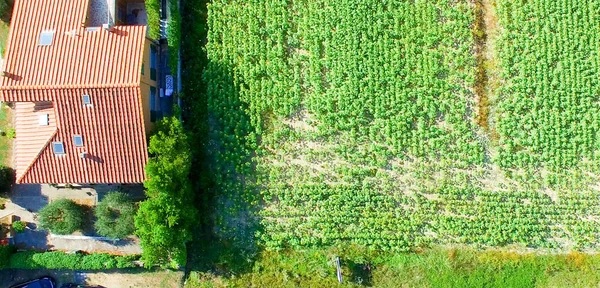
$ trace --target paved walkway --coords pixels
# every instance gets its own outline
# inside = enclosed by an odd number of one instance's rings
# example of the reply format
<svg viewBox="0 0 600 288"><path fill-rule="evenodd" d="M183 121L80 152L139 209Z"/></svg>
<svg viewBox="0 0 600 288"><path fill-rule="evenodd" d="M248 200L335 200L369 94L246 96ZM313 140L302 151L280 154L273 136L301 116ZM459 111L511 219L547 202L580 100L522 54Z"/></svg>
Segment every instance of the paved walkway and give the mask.
<svg viewBox="0 0 600 288"><path fill-rule="evenodd" d="M38 229L37 214L40 209L52 201L60 199L70 199L82 205L93 207L107 192L120 190L126 192L135 200L143 200L143 189L138 186L99 185L70 188L53 187L49 185L27 184L14 185L10 200L6 204L6 208L0 211L0 217L11 215L16 215L20 220L28 222L28 229L21 233L17 233L14 238L16 246L21 249L76 251L99 252L106 252L116 254L137 254L142 253L137 238L119 240L119 241L109 239L88 233L84 235L78 231L73 235L56 235L50 234L46 231Z"/></svg>

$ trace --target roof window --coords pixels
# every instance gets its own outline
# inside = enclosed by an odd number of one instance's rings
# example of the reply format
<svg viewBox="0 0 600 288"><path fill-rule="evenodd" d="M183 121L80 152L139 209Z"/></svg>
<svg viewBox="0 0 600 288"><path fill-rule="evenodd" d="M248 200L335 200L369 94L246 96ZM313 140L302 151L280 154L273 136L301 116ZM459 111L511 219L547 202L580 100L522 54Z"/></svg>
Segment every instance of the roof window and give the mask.
<svg viewBox="0 0 600 288"><path fill-rule="evenodd" d="M82 100L84 105L88 106L92 106L91 99L90 95L89 95L86 94L82 96Z"/></svg>
<svg viewBox="0 0 600 288"><path fill-rule="evenodd" d="M38 44L41 46L49 46L52 44L55 31L53 30L44 30L40 33L39 42Z"/></svg>
<svg viewBox="0 0 600 288"><path fill-rule="evenodd" d="M83 145L83 137L80 135L74 135L73 137L74 145L77 147L82 147Z"/></svg>
<svg viewBox="0 0 600 288"><path fill-rule="evenodd" d="M54 154L58 155L62 155L66 153L65 152L63 142L53 142L52 144L54 152Z"/></svg>

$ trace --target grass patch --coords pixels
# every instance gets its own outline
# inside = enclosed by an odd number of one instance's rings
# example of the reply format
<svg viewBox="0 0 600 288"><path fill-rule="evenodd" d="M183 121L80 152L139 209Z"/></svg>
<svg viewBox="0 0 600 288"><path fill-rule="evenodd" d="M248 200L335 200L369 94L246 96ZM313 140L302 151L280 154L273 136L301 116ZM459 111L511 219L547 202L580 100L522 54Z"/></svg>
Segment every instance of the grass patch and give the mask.
<svg viewBox="0 0 600 288"><path fill-rule="evenodd" d="M4 104L0 104L0 131L2 131L0 138L0 164L7 166L11 166L11 161L10 157L12 149L12 141L6 132L12 128L12 111L9 107Z"/></svg>
<svg viewBox="0 0 600 288"><path fill-rule="evenodd" d="M340 249L306 250L272 252L262 252L247 273L237 274L228 274L221 270L212 270L217 272L192 272L186 283L186 288L207 287L333 287L337 285L336 270L333 260L338 255L342 260L344 283L340 287L361 287L365 286L380 287L591 287L596 285L600 280L597 268L600 263L600 256L574 252L569 254L555 255L542 255L530 253L520 253L495 250L475 250L467 248L450 249L436 248L417 253L383 254L354 247Z"/></svg>

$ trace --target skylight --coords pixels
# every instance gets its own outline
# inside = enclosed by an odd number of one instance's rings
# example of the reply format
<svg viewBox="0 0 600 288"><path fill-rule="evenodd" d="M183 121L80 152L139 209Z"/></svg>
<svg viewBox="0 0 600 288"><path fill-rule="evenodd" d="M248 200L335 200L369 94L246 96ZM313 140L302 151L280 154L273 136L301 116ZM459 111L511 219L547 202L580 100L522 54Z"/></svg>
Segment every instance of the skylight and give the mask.
<svg viewBox="0 0 600 288"><path fill-rule="evenodd" d="M41 46L49 46L52 44L55 31L53 30L44 30L40 33L39 42L38 44Z"/></svg>
<svg viewBox="0 0 600 288"><path fill-rule="evenodd" d="M83 146L83 137L80 135L74 135L73 139L74 143L75 146L79 147Z"/></svg>
<svg viewBox="0 0 600 288"><path fill-rule="evenodd" d="M87 95L83 95L82 100L84 105L91 106L91 99L90 95L89 95L85 94Z"/></svg>
<svg viewBox="0 0 600 288"><path fill-rule="evenodd" d="M52 144L54 152L54 154L59 155L65 154L65 152L63 142L53 142Z"/></svg>

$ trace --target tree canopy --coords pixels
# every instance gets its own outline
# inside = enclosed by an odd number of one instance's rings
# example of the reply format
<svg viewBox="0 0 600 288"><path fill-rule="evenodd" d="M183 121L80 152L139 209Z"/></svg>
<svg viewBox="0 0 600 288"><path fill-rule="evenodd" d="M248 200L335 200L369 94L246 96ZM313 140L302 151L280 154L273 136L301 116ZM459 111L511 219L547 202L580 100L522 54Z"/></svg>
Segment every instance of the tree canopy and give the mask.
<svg viewBox="0 0 600 288"><path fill-rule="evenodd" d="M41 209L39 213L39 217L40 227L49 231L55 234L70 234L83 228L84 222L84 212L81 206L80 206L71 200L67 199L60 199L50 203Z"/></svg>
<svg viewBox="0 0 600 288"><path fill-rule="evenodd" d="M135 229L134 224L134 219L136 212L136 208L134 204L125 193L119 192L109 192L98 204L95 209L95 213L97 220L95 223L95 228L98 234L112 238L124 238L133 234Z"/></svg>
<svg viewBox="0 0 600 288"><path fill-rule="evenodd" d="M191 163L191 152L187 136L180 121L175 116L162 119L158 124L156 134L151 137L148 150L151 156L146 167L148 180L144 183L148 199L142 202L135 218L136 235L139 236L143 250L142 259L146 267L157 265L176 267L185 263L186 250L185 243L191 240L191 230L196 220L197 211L193 205L193 195L188 177Z"/></svg>

